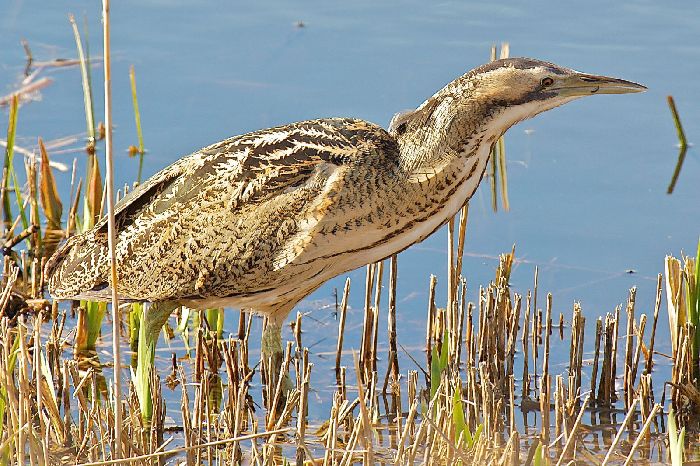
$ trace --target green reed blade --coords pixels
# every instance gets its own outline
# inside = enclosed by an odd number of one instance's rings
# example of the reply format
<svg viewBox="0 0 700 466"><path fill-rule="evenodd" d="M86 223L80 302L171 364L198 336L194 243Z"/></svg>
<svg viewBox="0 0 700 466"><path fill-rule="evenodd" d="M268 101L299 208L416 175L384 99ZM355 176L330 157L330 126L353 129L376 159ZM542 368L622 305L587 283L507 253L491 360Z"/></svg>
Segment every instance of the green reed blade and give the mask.
<svg viewBox="0 0 700 466"><path fill-rule="evenodd" d="M669 95L667 97L667 101L676 129L680 148L677 161L671 181L667 189L667 194L672 194L684 162L688 146L687 141L673 97Z"/></svg>
<svg viewBox="0 0 700 466"><path fill-rule="evenodd" d="M669 95L667 97L667 101L673 118L677 133L678 140L681 147L687 147L687 141L684 130L682 126L678 112L673 97Z"/></svg>
<svg viewBox="0 0 700 466"><path fill-rule="evenodd" d="M131 64L129 75L130 79L134 116L138 141L138 146L139 162L137 176L137 183L141 184L143 164L145 152L139 107L138 102L134 67Z"/></svg>
<svg viewBox="0 0 700 466"><path fill-rule="evenodd" d="M129 329L129 338L130 348L133 352L138 350L139 335L140 329L141 316L143 312L143 303L137 302L131 304L131 308L128 315Z"/></svg>
<svg viewBox="0 0 700 466"><path fill-rule="evenodd" d="M75 347L78 352L89 350L94 350L96 347L96 342L101 332L102 323L107 310L107 304L103 302L81 300L80 305L85 311L83 320L79 318L77 331L75 341Z"/></svg>
<svg viewBox="0 0 700 466"><path fill-rule="evenodd" d="M93 138L99 138L99 135L95 133L94 112L94 105L92 97L92 72L90 52L89 41L89 35L87 15L84 15L83 19L84 37L84 48L85 66L87 81L87 86L89 93L90 114L92 117L91 124L93 135L92 133Z"/></svg>
<svg viewBox="0 0 700 466"><path fill-rule="evenodd" d="M693 341L691 346L693 366L695 372L692 376L697 379L700 374L700 369L698 366L700 362L700 292L699 288L700 278L700 240L699 238L695 261L695 266L694 270L687 270L686 281L686 303L688 320L694 327L695 331ZM696 383L700 387L700 380ZM692 259L686 259L689 261Z"/></svg>
<svg viewBox="0 0 700 466"><path fill-rule="evenodd" d="M21 191L17 176L15 171L12 167L12 161L11 163L9 172L12 178L13 185L16 201L20 215L22 225L25 230L29 228L29 223L27 219L25 206L23 197Z"/></svg>
<svg viewBox="0 0 700 466"><path fill-rule="evenodd" d="M7 142L3 167L4 179L4 183L2 187L3 207L3 218L6 229L11 228L13 221L10 202L8 195L9 180L13 172L12 165L17 124L19 99L17 95L13 95L11 103L7 133Z"/></svg>
<svg viewBox="0 0 700 466"><path fill-rule="evenodd" d="M678 433L674 410L671 408L668 415L668 427L669 453L672 466L683 466L683 456L685 444L684 442L685 436L685 427L682 428L680 434Z"/></svg>
<svg viewBox="0 0 700 466"><path fill-rule="evenodd" d="M70 14L69 18L74 34L80 66L82 81L84 104L85 113L88 138L88 142L94 144L95 140L95 130L93 106L92 96L91 81L89 70L89 62L84 52L80 34L74 16Z"/></svg>
<svg viewBox="0 0 700 466"><path fill-rule="evenodd" d="M452 401L452 418L455 431L455 438L458 438L465 431L465 435L469 435L468 442L471 437L466 424L461 398L462 386L461 388L461 382L455 389Z"/></svg>

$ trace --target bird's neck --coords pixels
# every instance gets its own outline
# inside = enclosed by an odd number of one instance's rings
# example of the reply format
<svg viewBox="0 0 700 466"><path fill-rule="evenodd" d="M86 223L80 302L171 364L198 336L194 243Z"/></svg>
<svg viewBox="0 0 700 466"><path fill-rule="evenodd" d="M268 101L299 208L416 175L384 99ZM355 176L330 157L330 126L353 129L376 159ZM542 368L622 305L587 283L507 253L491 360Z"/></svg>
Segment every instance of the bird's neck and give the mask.
<svg viewBox="0 0 700 466"><path fill-rule="evenodd" d="M505 111L498 104L485 102L476 95L469 99L468 104L458 103L448 97L441 98L437 95L425 103L417 110L406 116L403 125L396 128L397 138L401 152L401 169L410 182L422 184L432 184L443 179L453 179L460 174L475 176L480 178L489 156L491 146L513 123Z"/></svg>

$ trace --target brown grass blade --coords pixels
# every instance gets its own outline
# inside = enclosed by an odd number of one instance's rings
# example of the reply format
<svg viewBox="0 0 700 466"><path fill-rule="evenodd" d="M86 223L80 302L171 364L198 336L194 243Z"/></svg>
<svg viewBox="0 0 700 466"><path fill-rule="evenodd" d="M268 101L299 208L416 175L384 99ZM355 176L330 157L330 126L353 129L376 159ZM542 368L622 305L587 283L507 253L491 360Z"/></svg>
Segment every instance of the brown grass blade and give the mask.
<svg viewBox="0 0 700 466"><path fill-rule="evenodd" d="M56 182L51 169L48 154L41 138L40 137L38 143L40 148L41 158L40 177L39 186L40 202L46 218L47 224L44 236L44 247L45 255L48 256L52 254L63 235L61 223L61 219L63 211L63 206L56 187Z"/></svg>

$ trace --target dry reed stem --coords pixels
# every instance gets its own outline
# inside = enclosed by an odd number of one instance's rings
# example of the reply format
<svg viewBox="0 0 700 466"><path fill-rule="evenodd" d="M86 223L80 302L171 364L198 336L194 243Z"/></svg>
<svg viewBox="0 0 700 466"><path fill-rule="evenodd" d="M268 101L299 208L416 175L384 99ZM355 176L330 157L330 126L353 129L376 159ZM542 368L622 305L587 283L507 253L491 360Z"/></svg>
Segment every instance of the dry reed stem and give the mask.
<svg viewBox="0 0 700 466"><path fill-rule="evenodd" d="M621 439L626 427L632 418L635 413L637 404L639 400L635 398L632 403L622 423L619 428L615 437L609 448L607 453L602 463L601 462L601 466L605 466L609 461L613 453L615 448Z"/></svg>
<svg viewBox="0 0 700 466"><path fill-rule="evenodd" d="M304 437L305 439L306 425L306 412L308 404L308 394L310 386L310 365L308 362L308 350L305 349L304 354L304 363L301 365L303 373L300 377L300 382L297 414L296 441L298 446L305 446ZM297 448L297 464L304 462L306 452L305 448Z"/></svg>
<svg viewBox="0 0 700 466"><path fill-rule="evenodd" d="M46 77L42 77L33 82L29 82L13 92L4 96L0 97L0 107L10 104L13 99L16 98L20 101L24 101L29 95L47 87L53 83L53 79Z"/></svg>
<svg viewBox="0 0 700 466"><path fill-rule="evenodd" d="M122 425L121 400L122 393L121 374L121 348L119 343L120 327L121 322L118 293L118 284L116 264L116 225L114 207L114 173L112 143L112 114L111 91L111 62L110 39L110 0L103 0L102 9L104 50L104 93L106 137L105 142L107 204L108 216L108 241L110 260L110 272L112 296L112 328L113 340L112 349L114 360L113 372L114 388L114 413L115 419L114 456L118 458L122 456L122 435L120 426Z"/></svg>
<svg viewBox="0 0 700 466"><path fill-rule="evenodd" d="M426 330L426 348L427 368L431 368L432 354L432 342L434 327L434 321L437 310L435 306L435 293L437 282L437 277L431 274L430 279L428 307L427 323ZM426 377L426 384L427 382L427 375Z"/></svg>
<svg viewBox="0 0 700 466"><path fill-rule="evenodd" d="M377 263L367 264L366 273L364 311L363 324L360 345L360 365L363 370L361 376L363 381L368 374L367 365L372 363L368 360L371 352L372 340L372 327L374 320L374 310L372 307L372 294L374 287L376 272L376 267Z"/></svg>
<svg viewBox="0 0 700 466"><path fill-rule="evenodd" d="M637 438L633 444L624 465L625 466L629 465L632 461L635 452L641 442L645 437L648 430L654 418L660 409L661 409L661 405L657 403L652 410L652 411L647 418Z"/></svg>
<svg viewBox="0 0 700 466"><path fill-rule="evenodd" d="M197 450L214 446L223 445L230 443L239 443L243 441L251 440L269 436L283 434L294 430L292 427L288 427L272 431L261 432L225 439L201 444L188 447L182 447L170 450L135 456L128 458L116 459L110 460L76 464L76 466L106 466L118 464L125 464L138 462L177 454Z"/></svg>
<svg viewBox="0 0 700 466"><path fill-rule="evenodd" d="M413 399L408 414L404 427L399 439L394 464L396 465L401 464L403 454L407 439L410 435L410 426L412 426L416 415L419 403L417 399Z"/></svg>
<svg viewBox="0 0 700 466"><path fill-rule="evenodd" d="M11 296L12 290L15 284L18 277L19 272L19 268L12 266L9 276L5 274L7 281L5 286L0 297L0 318L2 318L5 312L8 303Z"/></svg>
<svg viewBox="0 0 700 466"><path fill-rule="evenodd" d="M376 272L374 305L373 308L371 334L371 342L369 360L371 373L376 373L377 369L377 352L379 328L379 319L380 307L381 291L383 284L383 271L384 261L376 262Z"/></svg>
<svg viewBox="0 0 700 466"><path fill-rule="evenodd" d="M617 402L617 395L615 386L617 363L617 359L619 335L620 318L621 306L617 306L615 310L615 317L613 323L612 355L610 360L611 366L611 374L610 379L611 383L610 390L610 402Z"/></svg>
<svg viewBox="0 0 700 466"><path fill-rule="evenodd" d="M634 388L634 384L636 379L641 351L644 344L643 339L647 318L645 313L640 316L640 321L638 326L636 330L637 338L637 343L634 354L633 358L633 362L630 374L630 385L628 389L628 397L634 397L635 393Z"/></svg>
<svg viewBox="0 0 700 466"><path fill-rule="evenodd" d="M395 254L391 256L390 263L389 289L388 329L389 353L386 376L382 390L382 394L386 394L390 377L397 382L399 378L399 367L397 345L396 312L396 290L398 269L397 262L397 257Z"/></svg>
<svg viewBox="0 0 700 466"><path fill-rule="evenodd" d="M627 328L625 336L625 364L623 378L623 385L625 394L629 393L629 389L634 381L630 380L631 376L633 356L632 352L633 348L633 343L635 319L636 286L629 290L629 295L626 308L627 320ZM625 396L625 405L628 406L630 401L628 396Z"/></svg>
<svg viewBox="0 0 700 466"><path fill-rule="evenodd" d="M528 350L531 312L531 306L532 296L530 291L528 291L526 301L526 308L523 325L522 336L523 371L522 374L522 390L521 399L529 399L530 390L529 385L529 348Z"/></svg>
<svg viewBox="0 0 700 466"><path fill-rule="evenodd" d="M460 218L458 226L458 239L457 258L457 262L454 273L455 277L459 278L462 274L462 269L464 248L467 225L468 215L469 209L469 205L467 202L462 208L460 212Z"/></svg>
<svg viewBox="0 0 700 466"><path fill-rule="evenodd" d="M428 415L425 415L423 419L429 423L433 428L433 432L437 433L445 442L452 452L456 453L464 462L468 464L470 460L467 456L463 454L461 450L439 427Z"/></svg>
<svg viewBox="0 0 700 466"><path fill-rule="evenodd" d="M592 367L591 376L590 393L595 394L596 392L596 384L598 372L599 365L600 347L602 335L602 331L603 325L601 317L598 317L596 321L595 345L594 350L594 359Z"/></svg>
<svg viewBox="0 0 700 466"><path fill-rule="evenodd" d="M656 299L655 300L652 329L645 367L644 374L651 374L653 367L653 358L655 342L656 331L661 301L662 288L663 278L662 274L658 274L657 279Z"/></svg>
<svg viewBox="0 0 700 466"><path fill-rule="evenodd" d="M337 372L340 369L344 337L344 333L345 327L349 293L350 285L350 278L348 277L345 282L340 309L338 333L338 337L335 363Z"/></svg>
<svg viewBox="0 0 700 466"><path fill-rule="evenodd" d="M576 420L568 437L563 450L555 466L560 466L564 460L570 448L572 443L576 437L577 431L581 423L583 415L588 405L590 398L590 393L584 400Z"/></svg>

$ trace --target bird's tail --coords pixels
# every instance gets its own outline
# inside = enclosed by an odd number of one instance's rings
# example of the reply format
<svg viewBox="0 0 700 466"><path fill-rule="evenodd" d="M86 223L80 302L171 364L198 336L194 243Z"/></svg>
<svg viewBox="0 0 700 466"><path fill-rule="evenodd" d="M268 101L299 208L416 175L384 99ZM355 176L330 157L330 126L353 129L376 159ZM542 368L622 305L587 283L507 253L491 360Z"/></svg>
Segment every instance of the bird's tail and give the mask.
<svg viewBox="0 0 700 466"><path fill-rule="evenodd" d="M91 231L84 234L71 237L52 255L45 265L44 272L49 291L53 298L60 299L75 299L106 300L110 298L108 274L108 258L107 235L96 231Z"/></svg>

